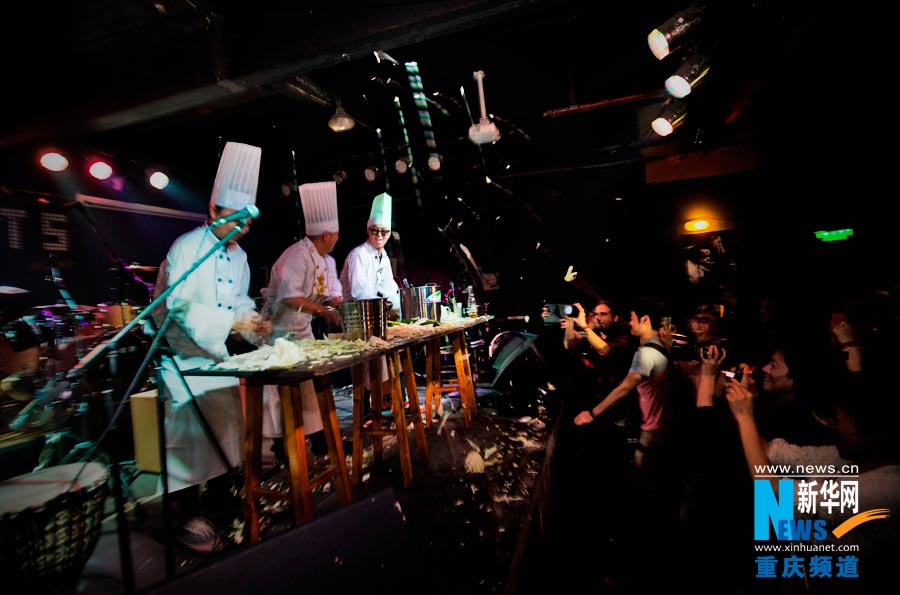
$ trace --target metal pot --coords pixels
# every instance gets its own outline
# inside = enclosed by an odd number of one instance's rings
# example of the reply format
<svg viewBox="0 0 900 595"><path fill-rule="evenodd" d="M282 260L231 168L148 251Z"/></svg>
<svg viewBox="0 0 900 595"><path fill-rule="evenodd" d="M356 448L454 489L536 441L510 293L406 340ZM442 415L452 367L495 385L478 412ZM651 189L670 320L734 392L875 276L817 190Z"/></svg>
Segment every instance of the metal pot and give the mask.
<svg viewBox="0 0 900 595"><path fill-rule="evenodd" d="M440 322L441 316L441 307L442 295L440 287L435 282L421 286L400 288L401 302L401 315L403 319L424 318Z"/></svg>
<svg viewBox="0 0 900 595"><path fill-rule="evenodd" d="M349 340L361 339L366 341L374 335L385 340L386 336L387 316L385 310L385 300L381 298L342 301L339 307L344 329L344 337Z"/></svg>

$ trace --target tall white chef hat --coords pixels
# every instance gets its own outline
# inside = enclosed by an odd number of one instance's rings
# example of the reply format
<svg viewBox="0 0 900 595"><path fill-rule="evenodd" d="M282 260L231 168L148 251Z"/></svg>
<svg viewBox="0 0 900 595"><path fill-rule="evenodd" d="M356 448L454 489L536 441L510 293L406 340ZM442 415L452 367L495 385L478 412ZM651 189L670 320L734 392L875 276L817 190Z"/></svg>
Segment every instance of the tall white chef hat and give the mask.
<svg viewBox="0 0 900 595"><path fill-rule="evenodd" d="M387 193L383 193L376 196L373 201L367 226L378 225L385 229L392 229L392 197Z"/></svg>
<svg viewBox="0 0 900 595"><path fill-rule="evenodd" d="M228 142L223 151L219 164L211 196L210 203L221 207L238 210L256 203L256 198L261 156L261 148L245 144L233 142Z"/></svg>
<svg viewBox="0 0 900 595"><path fill-rule="evenodd" d="M299 189L307 236L316 236L326 232L339 232L336 184L333 180L328 182L310 183L301 185Z"/></svg>

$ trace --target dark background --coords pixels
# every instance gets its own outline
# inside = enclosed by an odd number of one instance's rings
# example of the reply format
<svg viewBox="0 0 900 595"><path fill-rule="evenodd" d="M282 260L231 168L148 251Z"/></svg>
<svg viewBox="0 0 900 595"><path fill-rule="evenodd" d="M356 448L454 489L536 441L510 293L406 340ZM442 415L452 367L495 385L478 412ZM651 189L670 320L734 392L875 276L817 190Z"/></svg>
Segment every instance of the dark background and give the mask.
<svg viewBox="0 0 900 595"><path fill-rule="evenodd" d="M396 275L413 283L472 284L494 314L537 314L543 301L564 303L583 298L588 290L623 298L650 292L678 305L699 297L684 276L682 223L700 207L714 217L714 230L730 230L734 267L725 284L747 300L763 294L801 292L816 299L867 288L893 288L897 278L890 199L891 166L878 119L889 105L882 15L841 7L825 13L814 2L709 2L703 27L694 42L714 59L708 79L689 96L689 117L673 136L660 139L648 126L664 99L663 82L679 65L682 52L659 61L649 52L645 36L688 2L393 2L265 3L126 0L11 9L3 45L5 106L0 123L0 209L25 210L25 243L14 246L7 212L0 283L29 289L32 303L55 302L56 290L43 276L52 254L76 301L90 305L108 299L110 252L129 262L158 266L171 242L195 222L91 209L99 235L72 201L76 193L203 214L222 148L229 139L263 147L258 203L261 214L246 240L257 292L274 260L304 232L296 185L338 177L342 235L334 254L339 263L363 238L371 197L387 189L394 197L394 228L401 236L388 245L397 262ZM428 170L425 138L403 63L418 62L442 169ZM476 146L467 139L468 128L479 115L475 70L484 70L486 108L502 133L497 144ZM49 248L39 223L41 212L58 214L73 239L67 251ZM41 170L35 160L40 149L51 146L66 151L73 165L61 175ZM110 184L92 181L83 174L93 155L105 155L118 171ZM338 100L360 123L351 131L337 135L325 125ZM165 167L173 182L164 192L153 190L143 181L146 168ZM850 227L855 233L845 242L821 243L813 231ZM398 155L413 154L412 170L400 176L389 169ZM487 289L471 263L497 278L497 289ZM375 182L365 182L362 170L371 163L381 168ZM575 284L562 281L569 265L579 272ZM394 96L399 100L408 133L401 128Z"/></svg>

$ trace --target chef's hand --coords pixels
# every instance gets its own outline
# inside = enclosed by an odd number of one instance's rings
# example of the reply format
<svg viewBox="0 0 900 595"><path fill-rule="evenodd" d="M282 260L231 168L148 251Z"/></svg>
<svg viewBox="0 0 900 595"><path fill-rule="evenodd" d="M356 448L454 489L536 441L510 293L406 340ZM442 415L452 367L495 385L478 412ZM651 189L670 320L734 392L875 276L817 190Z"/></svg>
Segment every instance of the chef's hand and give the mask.
<svg viewBox="0 0 900 595"><path fill-rule="evenodd" d="M265 320L258 316L253 319L256 324L255 332L262 337L266 337L271 335L273 330L272 320Z"/></svg>
<svg viewBox="0 0 900 595"><path fill-rule="evenodd" d="M244 334L256 331L258 315L252 317L245 314L236 316L231 328L232 332Z"/></svg>
<svg viewBox="0 0 900 595"><path fill-rule="evenodd" d="M342 320L340 315L334 308L328 307L323 306L323 310L320 316L327 321L330 325L337 326L342 326Z"/></svg>
<svg viewBox="0 0 900 595"><path fill-rule="evenodd" d="M386 314L388 320L392 321L396 321L400 319L399 312L393 308L393 303L389 300L384 299L384 306Z"/></svg>

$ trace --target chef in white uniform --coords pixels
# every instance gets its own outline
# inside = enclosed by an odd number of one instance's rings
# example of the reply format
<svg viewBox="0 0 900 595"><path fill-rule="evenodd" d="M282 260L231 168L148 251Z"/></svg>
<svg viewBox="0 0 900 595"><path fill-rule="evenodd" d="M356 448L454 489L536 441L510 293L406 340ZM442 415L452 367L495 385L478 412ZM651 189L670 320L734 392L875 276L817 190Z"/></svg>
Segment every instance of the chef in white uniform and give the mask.
<svg viewBox="0 0 900 595"><path fill-rule="evenodd" d="M391 303L392 318L399 319L400 305L400 294L398 285L395 281L390 259L384 249L391 235L392 225L392 197L387 192L374 197L367 223L367 241L354 248L346 257L340 278L345 300L357 300L383 298ZM388 375L386 360L382 357L380 363L383 395L388 396L391 388ZM365 385L369 386L368 376Z"/></svg>
<svg viewBox="0 0 900 595"><path fill-rule="evenodd" d="M250 273L246 254L237 242L248 232L251 222L248 218L240 232L208 258L168 295L164 305L155 315L159 324L167 308L174 314L166 330L166 336L175 353L174 361L180 370L196 368L219 361L227 355L226 340L232 333L254 343L271 332L271 325L256 314L254 301L248 296ZM165 358L162 372L163 388L169 397L166 401L166 444L169 490L173 492L220 476L227 471L210 443L189 403L191 395L185 391L171 361ZM243 421L238 379L233 377L188 377L184 379L232 467L239 465L242 459ZM224 148L208 208L209 223L255 203L261 155L261 148L229 141ZM229 222L214 227L204 225L182 235L170 247L155 289L158 296L239 223Z"/></svg>
<svg viewBox="0 0 900 595"><path fill-rule="evenodd" d="M336 272L336 262L330 254L338 240L339 231L336 182L302 184L299 189L306 230L305 237L287 248L272 267L269 285L263 292L265 300L262 314L273 322L273 338L313 339L312 318L318 316L326 319L329 324L340 325L340 316L334 308L341 300L342 291ZM307 381L300 385L303 410L304 433L311 439L313 450L322 455L325 447L323 425L312 381ZM264 394L263 436L276 438L283 437L283 428L278 394L276 386L265 386Z"/></svg>
<svg viewBox="0 0 900 595"><path fill-rule="evenodd" d="M374 197L367 225L367 241L356 247L346 257L340 280L343 288L345 300L374 299L380 297L390 301L395 315L399 316L400 304L400 296L399 287L395 280L390 260L384 249L391 235L392 223L392 197L385 192Z"/></svg>

